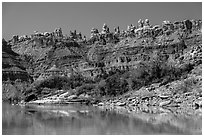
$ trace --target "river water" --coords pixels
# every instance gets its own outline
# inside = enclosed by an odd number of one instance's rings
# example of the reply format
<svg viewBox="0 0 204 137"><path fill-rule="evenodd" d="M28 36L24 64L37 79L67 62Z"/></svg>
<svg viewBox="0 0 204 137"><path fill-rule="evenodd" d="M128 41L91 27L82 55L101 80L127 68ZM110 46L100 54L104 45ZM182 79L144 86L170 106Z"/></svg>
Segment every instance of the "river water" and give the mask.
<svg viewBox="0 0 204 137"><path fill-rule="evenodd" d="M81 105L33 105L27 106L13 105L6 103L2 103L2 135L8 134L13 135L11 134L20 135L18 134L40 135L47 134L45 135L53 134L55 135L66 134L70 135L75 134L93 134L97 135L112 134L121 134L125 135L132 134L171 134L201 134L202 124L202 118L190 119L192 118L176 118L165 113L161 114L151 117L151 115L143 113L134 115L121 114L116 111L112 111L103 109L97 107ZM167 120L166 115L168 118Z"/></svg>

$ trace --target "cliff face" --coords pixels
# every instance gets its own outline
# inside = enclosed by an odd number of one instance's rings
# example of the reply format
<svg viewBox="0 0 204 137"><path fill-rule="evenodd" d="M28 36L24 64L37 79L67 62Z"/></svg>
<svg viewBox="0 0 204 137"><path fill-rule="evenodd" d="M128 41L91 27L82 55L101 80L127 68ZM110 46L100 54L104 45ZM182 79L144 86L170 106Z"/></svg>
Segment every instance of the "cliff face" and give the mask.
<svg viewBox="0 0 204 137"><path fill-rule="evenodd" d="M197 68L202 62L201 53L202 55L201 42L202 35L201 28L201 21L196 25L184 26L183 22L177 22L173 24L167 23L160 26L146 26L138 28L133 31L127 31L125 34L118 31L117 33L107 32L99 33L98 31L94 32L89 40L79 41L73 37L69 38L64 37L62 34L58 35L54 32L48 35L46 34L37 34L35 36L11 43L12 46L3 48L8 52L3 53L3 56L16 52L14 57L15 62L18 57L17 54L24 60L25 68L27 68L18 72L22 73L26 70L34 79L38 79L40 75L50 68L55 64L62 72L70 69L72 74L76 74L82 76L82 79L88 79L88 82L82 80L79 82L75 79L76 81L74 85L81 86L90 82L90 81L99 86L91 86L88 88L92 88L96 91L103 92L100 94L108 94L110 89L112 95L117 95L118 93L123 94L120 90L124 90L125 91L138 89L142 86L150 85L153 83L158 82L162 85L164 85L175 80L178 80L182 77L187 77L186 74L191 73L192 70ZM24 64L17 62L19 63L14 62L13 64ZM101 79L105 84L101 85ZM12 61L6 64L11 65ZM71 88L77 88L72 85ZM113 87L117 90L111 88Z"/></svg>
<svg viewBox="0 0 204 137"><path fill-rule="evenodd" d="M55 64L58 68L63 69L67 69L76 62L84 58L83 55L82 47L77 42L71 41L63 42L63 41L52 43L48 45L44 45L43 43L39 44L36 44L36 42L31 40L32 41L25 41L12 46L12 50L19 54L27 59L27 63L29 64L27 70L32 74L35 79L39 77L40 74L51 67Z"/></svg>
<svg viewBox="0 0 204 137"><path fill-rule="evenodd" d="M87 69L87 66L85 67L84 72L89 73L90 78L92 73L96 74L96 77L100 72L96 69L101 68L108 74L112 71L120 70L123 71L128 71L137 68L138 64L138 63L145 62L149 62L153 59L158 56L160 57L160 60L168 62L168 60L172 60L175 61L182 57L188 51L199 42L200 42L201 35L200 31L194 31L190 34L180 37L184 33L182 32L176 31L171 34L167 36L166 35L162 35L155 38L149 37L146 38L128 37L115 44L109 45L111 44L104 45L96 44L91 48L87 54L88 58L93 61L96 65L95 69L92 69L93 66L89 66L90 69ZM103 64L101 65L98 64Z"/></svg>
<svg viewBox="0 0 204 137"><path fill-rule="evenodd" d="M106 73L116 69L125 70L134 69L139 61L148 61L153 58L154 55L160 53L165 54L163 57L164 60L170 57L173 59L181 55L187 47L186 41L189 39L193 39L200 31L202 27L202 22L199 20L184 20L186 21L174 22L176 23L165 22L161 25L152 26L148 23L142 25L138 24L139 28L132 26L125 32L120 32L119 27L115 33L107 31L110 30L106 24L103 26L101 34L97 29L91 30L91 38L86 41L86 39L82 41L81 35L79 35L75 32L70 34L71 37L63 36L62 31L59 35L58 32L46 33L45 34L37 33L31 36L18 41L14 42L11 48L15 52L24 57L27 62L27 70L35 79L39 77L40 74L55 64L58 68L66 70L74 67L77 72L87 77L93 78L101 74L98 70L102 68Z"/></svg>
<svg viewBox="0 0 204 137"><path fill-rule="evenodd" d="M11 45L8 45L6 41L3 40L2 43L2 75L3 81L9 80L14 81L18 79L19 79L23 81L27 81L31 80L32 82L32 79L26 71L26 63L20 56L20 55L15 52L11 49Z"/></svg>
<svg viewBox="0 0 204 137"><path fill-rule="evenodd" d="M2 98L3 100L18 101L22 99L22 93L28 86L33 80L33 79L28 73L26 70L27 63L26 62L22 57L11 49L11 45L7 44L7 42L3 40L2 43L2 96L3 94Z"/></svg>

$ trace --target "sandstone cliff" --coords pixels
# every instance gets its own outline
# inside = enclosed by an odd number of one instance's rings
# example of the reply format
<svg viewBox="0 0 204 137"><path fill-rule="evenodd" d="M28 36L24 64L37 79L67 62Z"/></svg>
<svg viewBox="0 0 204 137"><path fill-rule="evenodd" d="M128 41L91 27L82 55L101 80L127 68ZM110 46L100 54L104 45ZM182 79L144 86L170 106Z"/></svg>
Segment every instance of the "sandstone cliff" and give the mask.
<svg viewBox="0 0 204 137"><path fill-rule="evenodd" d="M42 93L45 88L49 88L56 91L58 90L71 91L78 96L81 94L87 94L95 98L103 96L105 97L129 94L129 92L140 93L140 89L145 94L143 88L156 83L160 86L154 87L153 94L159 89L163 89L163 86L169 85L173 87L175 81L180 81L181 83L192 77L199 79L200 74L192 76L193 70L200 70L200 66L202 63L202 44L201 40L202 36L201 29L201 24L200 20L196 23L184 24L188 21L184 21L172 23L165 23L160 26L144 26L140 28L133 27L133 31L127 30L127 33L117 31L116 33L105 31L107 27L100 34L98 30L91 31L92 35L89 40L83 40L73 33L69 38L66 37L61 34L59 35L54 32L50 34L36 34L30 38L26 38L18 41L12 42L9 51L11 52L15 51L24 60L26 71L36 80L40 79L42 74L49 75L47 70L48 70L54 65L56 65L59 71L60 76L49 79L42 79L42 81L34 81L31 87L24 91L25 95L33 95L42 97ZM63 85L62 87L54 86L46 86L52 83L54 78L59 80L55 85ZM72 75L67 75L66 80L63 78L64 74L61 73L68 72ZM200 90L196 88L196 92L200 94ZM156 104L162 106L162 101ZM194 86L189 88L194 90ZM171 92L168 94L175 94ZM12 63L15 64L21 64L19 63ZM29 93L34 92L34 94Z"/></svg>

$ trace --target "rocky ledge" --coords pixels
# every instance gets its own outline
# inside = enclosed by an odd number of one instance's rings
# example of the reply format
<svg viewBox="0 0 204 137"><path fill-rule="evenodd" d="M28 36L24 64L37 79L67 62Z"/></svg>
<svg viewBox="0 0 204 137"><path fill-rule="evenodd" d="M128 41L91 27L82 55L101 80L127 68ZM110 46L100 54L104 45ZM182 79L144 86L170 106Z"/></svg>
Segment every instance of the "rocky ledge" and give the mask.
<svg viewBox="0 0 204 137"><path fill-rule="evenodd" d="M151 113L171 112L179 114L193 115L197 113L198 111L201 115L202 107L202 90L201 86L202 82L202 76L190 75L188 77L182 80L180 80L174 81L165 85L161 85L161 83L159 83L153 84L147 87L143 87L136 91L133 91L119 97L117 97L109 99L104 99L100 102L95 105L105 108L109 108L114 109L122 108L128 112L133 111L137 111L137 109L144 112ZM188 84L191 83L191 85Z"/></svg>
<svg viewBox="0 0 204 137"><path fill-rule="evenodd" d="M27 102L26 104L39 104L37 105L44 104L69 104L78 103L89 104L92 100L92 103L94 99L89 96L90 95L84 94L79 95L81 96L73 95L75 94L70 95L70 91L67 91L59 90L55 92L58 94L47 96L48 97L43 97L40 99L32 101ZM23 102L25 101L21 102L21 103L25 103Z"/></svg>
<svg viewBox="0 0 204 137"><path fill-rule="evenodd" d="M50 95L46 97L43 97L37 100L28 102L28 104L67 104L78 103L89 104L100 107L100 108L107 109L122 110L126 112L135 112L140 111L148 113L154 113L154 114L158 113L171 112L177 114L194 115L201 114L202 106L202 90L201 86L202 82L202 76L193 73L195 70L197 73L202 69L200 64L196 69L192 70L191 74L190 74L185 78L178 80L174 81L164 85L161 83L154 83L149 86L143 87L136 91L132 91L120 96L115 97L111 98L107 98L107 97L99 99L94 98L84 93L78 96L74 94L69 93L76 93L72 91L65 91L61 90L57 91L55 95Z"/></svg>

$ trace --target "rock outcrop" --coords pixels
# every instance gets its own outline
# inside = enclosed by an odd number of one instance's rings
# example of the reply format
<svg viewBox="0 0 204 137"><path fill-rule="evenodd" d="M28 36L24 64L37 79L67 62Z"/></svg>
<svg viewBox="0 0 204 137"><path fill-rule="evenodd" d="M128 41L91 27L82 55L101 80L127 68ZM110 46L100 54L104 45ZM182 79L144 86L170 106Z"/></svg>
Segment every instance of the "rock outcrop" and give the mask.
<svg viewBox="0 0 204 137"><path fill-rule="evenodd" d="M3 38L2 43L2 77L3 81L5 81L9 80L14 81L18 79L22 80L23 81L32 81L32 79L29 75L26 70L26 62L21 58L19 54L15 53L11 48L11 45L8 45L6 41Z"/></svg>
<svg viewBox="0 0 204 137"><path fill-rule="evenodd" d="M57 28L54 32L49 32L41 33L36 31L34 35L21 37L15 36L9 43L11 46L3 48L3 59L3 63L5 62L6 58L11 60L6 66L15 66L14 70L19 73L16 77L24 76L20 79L24 79L26 72L31 75L34 80L45 79L53 75L69 77L72 75L82 77L84 84L89 83L94 84L87 88L93 95L95 91L103 91L99 94L108 94L107 88L103 87L108 85L107 82L113 82L112 87L117 87L117 90L114 91L113 95L124 94L118 90L124 89L125 92L130 91L135 91L137 98L130 99L125 103L123 102L115 103L119 106L127 106L129 101L133 101L132 105L144 104L142 106L157 105L162 107L178 105L180 103L174 104L174 101L170 100L176 93L169 89L167 85L171 84L169 87L181 86L187 79L192 77L188 74L194 74L190 71L197 69L202 63L202 45L201 41L202 35L202 24L201 20L189 20L179 21L172 23L169 21L165 21L160 25L152 26L147 18L145 21L140 20L136 26L132 24L128 26L126 31L120 31L119 27L115 28L115 32L110 32L108 25L104 24L101 32L94 27L91 31L91 39L82 39L82 33L70 32L70 36L63 35L61 28ZM18 64L24 64L17 61L18 55L24 60L25 67L24 68L17 65ZM117 80L109 78L116 73L119 72ZM76 88L84 85L83 84L75 82L76 87L72 85L71 88ZM53 71L48 70L54 66L52 65L57 65L57 70ZM103 78L106 83L102 86L98 84ZM199 76L192 75L193 78L199 79L200 73ZM200 107L200 102L192 103ZM11 55L14 60L10 59L10 55L15 53L15 56ZM138 81L131 81L131 79L138 78ZM175 81L182 84L178 86ZM114 86L115 82L120 86ZM158 83L156 87L153 84ZM150 86L146 89L144 86ZM154 72L155 76L151 76ZM37 95L34 95L35 100ZM167 74L169 70L171 73ZM191 87L190 88L195 89L195 87ZM135 84L138 82L140 85ZM179 103L179 99L176 99ZM134 83L134 88L132 85ZM60 89L52 89L56 90Z"/></svg>

